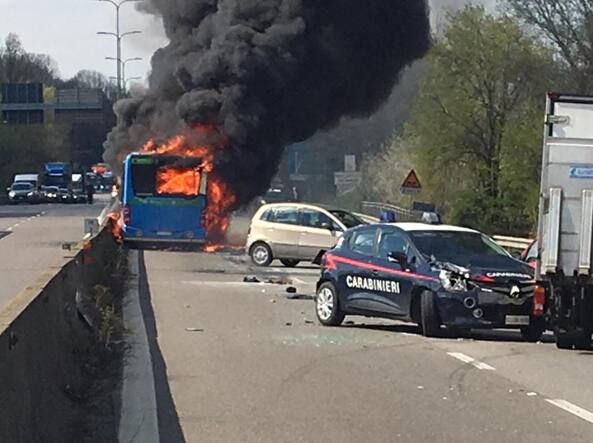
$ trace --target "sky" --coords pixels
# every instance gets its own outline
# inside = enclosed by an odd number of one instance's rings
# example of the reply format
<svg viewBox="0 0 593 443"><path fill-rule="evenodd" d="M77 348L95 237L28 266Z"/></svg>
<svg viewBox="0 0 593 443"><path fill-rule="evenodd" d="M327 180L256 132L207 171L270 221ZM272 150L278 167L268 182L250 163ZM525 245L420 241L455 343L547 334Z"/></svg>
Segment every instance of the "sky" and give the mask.
<svg viewBox="0 0 593 443"><path fill-rule="evenodd" d="M115 37L96 35L97 31L115 32L115 7L108 3L90 0L0 0L0 39L4 40L8 33L13 32L19 35L26 50L30 52L47 54L56 61L62 78L73 77L79 70L86 69L96 70L108 76L116 76L116 62L103 59L108 56L116 57ZM122 32L140 30L144 33L123 38L122 51L123 58L142 57L143 62L130 62L127 66L127 78L138 76L145 77L150 68L150 59L155 50L167 43L161 24L154 17L137 12L132 2L121 7L121 24Z"/></svg>
<svg viewBox="0 0 593 443"><path fill-rule="evenodd" d="M66 78L74 76L79 70L86 69L96 70L108 76L116 76L116 62L104 60L106 56L115 57L115 38L97 35L96 31L115 31L115 8L109 3L90 0L0 0L0 39L4 40L8 33L13 32L19 35L26 50L30 52L48 54L57 62L61 77ZM142 14L136 11L133 3L127 3L122 8L121 16L122 32L140 30L143 34L126 37L123 42L123 58L142 57L143 62L132 62L128 64L126 74L128 78L138 76L145 77L150 68L150 59L155 50L167 44L161 24L154 16ZM460 7L466 0L431 0L432 7ZM474 0L492 6L496 0Z"/></svg>

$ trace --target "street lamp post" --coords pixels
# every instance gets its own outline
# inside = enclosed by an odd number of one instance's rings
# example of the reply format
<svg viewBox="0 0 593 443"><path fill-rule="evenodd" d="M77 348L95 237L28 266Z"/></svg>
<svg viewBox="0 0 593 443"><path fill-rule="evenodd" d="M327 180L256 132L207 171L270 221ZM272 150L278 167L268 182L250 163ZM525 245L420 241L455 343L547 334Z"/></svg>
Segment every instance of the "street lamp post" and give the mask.
<svg viewBox="0 0 593 443"><path fill-rule="evenodd" d="M136 34L140 34L142 31L133 31L120 34L120 9L125 3L138 2L144 0L120 0L118 3L114 0L95 0L95 1L111 3L116 9L116 32L98 32L99 35L110 35L115 37L117 41L117 55L116 59L117 67L117 76L118 80L117 83L118 95L121 95L122 87L122 65L121 61L122 59L121 42L124 37L130 35Z"/></svg>
<svg viewBox="0 0 593 443"><path fill-rule="evenodd" d="M121 71L121 81L123 84L123 92L125 93L127 89L126 71L126 67L127 63L137 61L141 61L144 59L140 57L127 58L129 59L123 60L112 57L105 57L106 60L118 61L118 66L120 63L122 68Z"/></svg>

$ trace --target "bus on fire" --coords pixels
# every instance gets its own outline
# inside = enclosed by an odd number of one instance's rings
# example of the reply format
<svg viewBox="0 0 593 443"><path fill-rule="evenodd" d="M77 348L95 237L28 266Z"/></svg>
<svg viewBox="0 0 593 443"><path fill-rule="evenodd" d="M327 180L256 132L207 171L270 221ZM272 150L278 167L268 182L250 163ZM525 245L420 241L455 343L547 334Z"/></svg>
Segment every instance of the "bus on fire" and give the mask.
<svg viewBox="0 0 593 443"><path fill-rule="evenodd" d="M204 225L203 216L206 206L207 174L203 169L202 159L173 156L135 153L128 156L124 163L122 185L122 234L124 243L130 246L155 245L204 244L206 240L206 230Z"/></svg>

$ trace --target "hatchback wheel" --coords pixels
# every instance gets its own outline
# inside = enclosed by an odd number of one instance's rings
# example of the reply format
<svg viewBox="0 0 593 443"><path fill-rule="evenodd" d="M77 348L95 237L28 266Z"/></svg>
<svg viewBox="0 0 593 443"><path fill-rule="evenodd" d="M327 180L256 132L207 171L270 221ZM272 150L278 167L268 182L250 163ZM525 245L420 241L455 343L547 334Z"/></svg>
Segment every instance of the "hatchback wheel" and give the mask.
<svg viewBox="0 0 593 443"><path fill-rule="evenodd" d="M250 256L253 263L258 266L269 266L273 259L272 251L268 245L264 243L260 242L253 245L250 250Z"/></svg>
<svg viewBox="0 0 593 443"><path fill-rule="evenodd" d="M337 293L333 284L328 282L325 282L319 288L315 300L317 317L320 323L325 326L339 326L343 321L345 317L345 313L340 309Z"/></svg>

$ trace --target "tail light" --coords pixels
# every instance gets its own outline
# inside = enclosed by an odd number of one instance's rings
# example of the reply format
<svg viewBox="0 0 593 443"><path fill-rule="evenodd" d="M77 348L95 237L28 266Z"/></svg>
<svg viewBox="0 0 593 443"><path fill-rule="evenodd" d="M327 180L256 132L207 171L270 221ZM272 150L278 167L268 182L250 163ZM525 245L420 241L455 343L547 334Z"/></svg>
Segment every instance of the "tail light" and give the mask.
<svg viewBox="0 0 593 443"><path fill-rule="evenodd" d="M124 225L130 225L131 219L131 210L129 206L125 205L122 209L123 221Z"/></svg>
<svg viewBox="0 0 593 443"><path fill-rule="evenodd" d="M544 315L545 303L545 289L543 286L537 285L534 292L533 301L533 310L532 315L536 317L540 317Z"/></svg>

